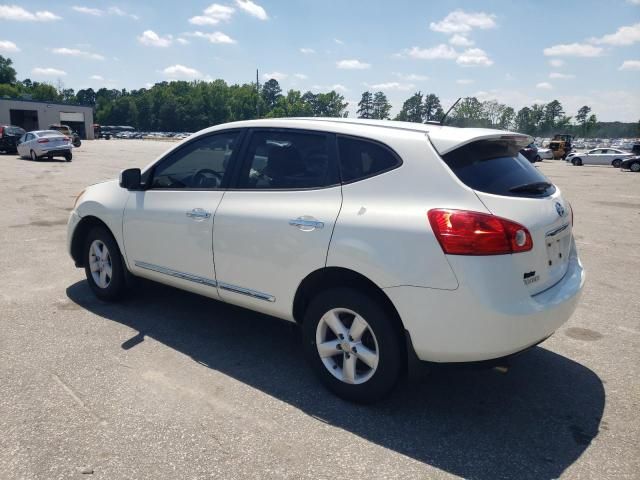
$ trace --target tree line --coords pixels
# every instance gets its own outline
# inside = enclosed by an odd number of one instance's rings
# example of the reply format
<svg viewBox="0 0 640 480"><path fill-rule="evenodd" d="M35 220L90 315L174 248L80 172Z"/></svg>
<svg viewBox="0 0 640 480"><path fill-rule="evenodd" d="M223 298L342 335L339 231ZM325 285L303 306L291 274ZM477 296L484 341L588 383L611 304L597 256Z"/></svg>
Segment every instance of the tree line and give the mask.
<svg viewBox="0 0 640 480"><path fill-rule="evenodd" d="M22 97L36 100L65 102L94 107L96 123L111 125L130 125L142 131L195 131L213 125L233 121L260 118L311 116L347 117L349 105L343 95L333 90L325 93L303 92L293 89L283 92L277 80L271 79L261 85L255 83L229 84L220 79L209 82L199 81L174 81L157 83L151 87L134 90L101 88L96 90L89 88L77 90L26 79L18 81L10 59L0 56L0 97L18 98ZM511 107L493 100L481 101L475 97L466 97L461 99L448 116L445 124L462 127L484 127L518 131L534 136L550 136L556 133L567 133L584 137L631 137L640 135L640 123L600 122L589 106L583 106L573 117L566 114L561 103L557 99L545 104L533 104L516 111ZM436 93L424 94L418 91L405 100L394 120L422 123L441 120L445 109ZM356 113L359 118L378 119L391 119L391 105L384 92L362 92Z"/></svg>

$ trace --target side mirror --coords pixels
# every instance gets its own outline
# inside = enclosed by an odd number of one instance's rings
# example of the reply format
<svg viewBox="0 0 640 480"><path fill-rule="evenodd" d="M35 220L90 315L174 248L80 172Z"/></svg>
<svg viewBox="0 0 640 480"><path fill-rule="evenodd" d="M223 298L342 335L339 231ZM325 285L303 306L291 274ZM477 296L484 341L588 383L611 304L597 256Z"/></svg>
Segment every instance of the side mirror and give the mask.
<svg viewBox="0 0 640 480"><path fill-rule="evenodd" d="M120 187L124 188L128 190L141 190L141 171L138 167L124 170L120 174L119 183Z"/></svg>

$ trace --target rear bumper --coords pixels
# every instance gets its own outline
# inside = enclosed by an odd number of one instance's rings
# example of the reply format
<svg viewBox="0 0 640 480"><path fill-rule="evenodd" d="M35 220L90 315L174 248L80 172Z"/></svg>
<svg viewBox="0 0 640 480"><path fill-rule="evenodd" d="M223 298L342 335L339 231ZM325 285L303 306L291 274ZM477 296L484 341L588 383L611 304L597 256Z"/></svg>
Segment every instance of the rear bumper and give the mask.
<svg viewBox="0 0 640 480"><path fill-rule="evenodd" d="M573 244L568 269L562 280L552 287L534 296L528 295L524 288L515 287L509 291L489 277L485 278L485 285L474 285L462 281L458 289L452 291L406 286L388 288L384 289L396 308L411 338L417 357L421 360L435 362L465 362L489 360L507 356L523 350L538 343L552 334L571 317L576 307L584 284L585 274Z"/></svg>
<svg viewBox="0 0 640 480"><path fill-rule="evenodd" d="M64 156L68 154L72 151L72 145L67 147L57 147L49 149L41 148L37 152L37 156Z"/></svg>

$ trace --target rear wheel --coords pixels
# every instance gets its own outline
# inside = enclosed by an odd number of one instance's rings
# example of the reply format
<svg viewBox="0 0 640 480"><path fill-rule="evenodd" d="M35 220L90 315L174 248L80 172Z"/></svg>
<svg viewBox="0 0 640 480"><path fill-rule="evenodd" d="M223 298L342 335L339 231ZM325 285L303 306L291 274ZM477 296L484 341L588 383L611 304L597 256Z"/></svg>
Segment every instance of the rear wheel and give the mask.
<svg viewBox="0 0 640 480"><path fill-rule="evenodd" d="M30 153L30 157L32 161L38 161L38 157L35 152L36 151L31 150Z"/></svg>
<svg viewBox="0 0 640 480"><path fill-rule="evenodd" d="M634 162L630 164L629 169L634 172L640 172L640 162Z"/></svg>
<svg viewBox="0 0 640 480"><path fill-rule="evenodd" d="M110 232L105 227L95 227L89 233L85 241L84 256L85 273L90 287L96 296L102 300L111 301L118 299L124 291L126 285L123 261L116 242Z"/></svg>
<svg viewBox="0 0 640 480"><path fill-rule="evenodd" d="M613 159L612 166L615 168L620 168L621 164L622 164L622 160L620 159L615 159L614 161Z"/></svg>
<svg viewBox="0 0 640 480"><path fill-rule="evenodd" d="M389 393L397 383L402 369L401 339L386 308L376 299L360 291L348 288L337 288L322 292L313 299L304 316L303 330L305 355L315 373L326 387L338 396L347 400L362 403L374 402Z"/></svg>
<svg viewBox="0 0 640 480"><path fill-rule="evenodd" d="M534 162L539 162L541 161L541 157L538 155L537 155L534 160Z"/></svg>
<svg viewBox="0 0 640 480"><path fill-rule="evenodd" d="M71 162L72 160L72 154L73 153L69 152L65 154L64 157L67 162Z"/></svg>

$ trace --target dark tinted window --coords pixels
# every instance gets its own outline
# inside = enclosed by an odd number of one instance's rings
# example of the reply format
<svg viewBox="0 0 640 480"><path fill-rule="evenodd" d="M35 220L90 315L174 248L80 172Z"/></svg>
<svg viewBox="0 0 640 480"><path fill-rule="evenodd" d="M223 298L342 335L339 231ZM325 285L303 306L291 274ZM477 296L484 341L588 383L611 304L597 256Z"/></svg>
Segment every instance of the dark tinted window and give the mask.
<svg viewBox="0 0 640 480"><path fill-rule="evenodd" d="M21 136L25 134L25 130L19 127L6 127L5 132L9 135L17 136Z"/></svg>
<svg viewBox="0 0 640 480"><path fill-rule="evenodd" d="M200 189L218 188L221 184L239 135L239 132L225 132L204 137L189 143L161 161L154 169L152 182L150 187L154 189L181 189L185 188Z"/></svg>
<svg viewBox="0 0 640 480"><path fill-rule="evenodd" d="M462 182L474 190L493 194L511 196L547 196L555 193L555 188L547 178L543 175L525 158L519 152L521 145L513 141L505 140L481 140L463 146L442 156L444 160Z"/></svg>
<svg viewBox="0 0 640 480"><path fill-rule="evenodd" d="M317 134L298 131L266 130L257 130L252 135L248 146L239 184L239 188L270 189L285 189L320 188L338 183L331 162L327 138L326 134Z"/></svg>
<svg viewBox="0 0 640 480"><path fill-rule="evenodd" d="M390 170L401 164L400 159L389 149L379 144L373 142L347 137L338 137L338 143L342 181L346 183L375 175Z"/></svg>

